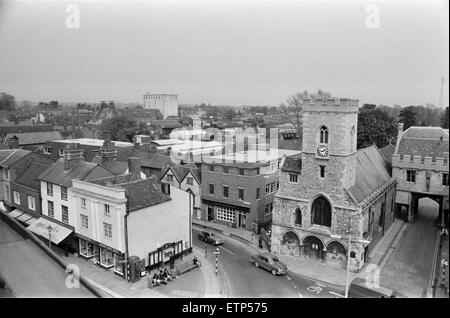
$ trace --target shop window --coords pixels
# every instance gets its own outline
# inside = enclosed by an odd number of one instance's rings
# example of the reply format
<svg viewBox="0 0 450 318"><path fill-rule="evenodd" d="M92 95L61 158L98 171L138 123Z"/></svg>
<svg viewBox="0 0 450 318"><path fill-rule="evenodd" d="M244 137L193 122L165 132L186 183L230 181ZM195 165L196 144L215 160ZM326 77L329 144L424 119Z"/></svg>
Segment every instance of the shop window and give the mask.
<svg viewBox="0 0 450 318"><path fill-rule="evenodd" d="M114 265L115 263L114 271L119 274L122 275L124 274L124 268L125 264L120 262L124 260L124 255L122 255L114 254Z"/></svg>
<svg viewBox="0 0 450 318"><path fill-rule="evenodd" d="M226 207L218 206L217 209L217 219L220 220L233 223L235 222L235 215L236 211L233 209Z"/></svg>
<svg viewBox="0 0 450 318"><path fill-rule="evenodd" d="M114 266L114 257L113 252L103 248L100 248L100 264L105 267L110 267Z"/></svg>
<svg viewBox="0 0 450 318"><path fill-rule="evenodd" d="M81 239L79 240L80 250L80 255L89 258L93 256L94 256L94 247L93 243L91 243L85 240Z"/></svg>

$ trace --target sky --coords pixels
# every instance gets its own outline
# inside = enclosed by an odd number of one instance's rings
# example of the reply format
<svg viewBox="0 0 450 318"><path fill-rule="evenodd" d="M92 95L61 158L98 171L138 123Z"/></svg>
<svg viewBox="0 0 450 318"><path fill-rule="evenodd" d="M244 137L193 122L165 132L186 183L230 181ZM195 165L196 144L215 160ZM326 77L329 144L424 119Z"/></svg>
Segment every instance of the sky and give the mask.
<svg viewBox="0 0 450 318"><path fill-rule="evenodd" d="M361 103L412 105L438 104L442 77L444 81L443 105L449 105L449 0L322 1L190 0L166 1L30 1L0 0L0 90L15 96L17 100L75 102L98 102L102 100L142 103L142 95L147 92L177 94L179 103L184 104L208 103L222 105L278 105L297 92L324 90L337 97L347 97L359 99ZM78 29L73 9L69 4L77 4L79 11Z"/></svg>

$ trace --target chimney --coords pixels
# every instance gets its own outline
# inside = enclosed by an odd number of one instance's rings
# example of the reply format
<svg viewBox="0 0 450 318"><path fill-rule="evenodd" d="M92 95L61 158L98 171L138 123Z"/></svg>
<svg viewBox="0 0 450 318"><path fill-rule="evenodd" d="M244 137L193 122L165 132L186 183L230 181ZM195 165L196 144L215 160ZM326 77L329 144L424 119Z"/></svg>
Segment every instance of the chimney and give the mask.
<svg viewBox="0 0 450 318"><path fill-rule="evenodd" d="M398 136L399 136L403 133L404 123L398 123Z"/></svg>
<svg viewBox="0 0 450 318"><path fill-rule="evenodd" d="M101 101L101 104L100 109L103 109L108 107L107 103L105 102L107 101Z"/></svg>
<svg viewBox="0 0 450 318"><path fill-rule="evenodd" d="M140 148L140 143L136 141L134 141L134 148L135 150L139 150Z"/></svg>
<svg viewBox="0 0 450 318"><path fill-rule="evenodd" d="M69 170L74 167L77 163L83 160L83 149L79 149L78 150L79 144L75 143L72 143L67 145L67 147L64 151L64 170Z"/></svg>
<svg viewBox="0 0 450 318"><path fill-rule="evenodd" d="M11 136L7 141L7 144L9 149L15 149L19 148L19 139L15 134L12 138Z"/></svg>
<svg viewBox="0 0 450 318"><path fill-rule="evenodd" d="M138 157L128 157L128 170L131 175L132 173L132 178L135 179L140 179L141 168L140 163L140 158Z"/></svg>
<svg viewBox="0 0 450 318"><path fill-rule="evenodd" d="M114 101L110 101L109 104L109 108L110 110L114 110L115 108L115 102Z"/></svg>
<svg viewBox="0 0 450 318"><path fill-rule="evenodd" d="M102 135L104 139L103 146L103 147L108 148L112 146L111 138L111 134L110 131L105 131L101 133L103 134Z"/></svg>

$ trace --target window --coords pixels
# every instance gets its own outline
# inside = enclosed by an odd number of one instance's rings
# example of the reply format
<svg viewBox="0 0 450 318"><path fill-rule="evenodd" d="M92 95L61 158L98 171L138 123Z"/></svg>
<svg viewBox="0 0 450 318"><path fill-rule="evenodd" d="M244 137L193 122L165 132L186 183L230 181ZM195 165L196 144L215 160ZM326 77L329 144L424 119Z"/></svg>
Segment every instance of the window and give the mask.
<svg viewBox="0 0 450 318"><path fill-rule="evenodd" d="M81 206L82 208L86 208L86 199L85 198L81 198Z"/></svg>
<svg viewBox="0 0 450 318"><path fill-rule="evenodd" d="M229 167L224 166L223 169L223 173L229 173Z"/></svg>
<svg viewBox="0 0 450 318"><path fill-rule="evenodd" d="M302 224L302 216L300 208L297 207L295 210L294 215L294 224L297 226L301 226Z"/></svg>
<svg viewBox="0 0 450 318"><path fill-rule="evenodd" d="M256 170L256 174L259 175L260 173L260 168L257 168Z"/></svg>
<svg viewBox="0 0 450 318"><path fill-rule="evenodd" d="M104 231L104 237L108 238L112 238L112 225L107 223L103 223Z"/></svg>
<svg viewBox="0 0 450 318"><path fill-rule="evenodd" d="M84 229L88 229L89 225L88 227L88 216L81 214L80 213L81 219L81 227Z"/></svg>
<svg viewBox="0 0 450 318"><path fill-rule="evenodd" d="M328 128L326 126L322 126L320 129L320 143L328 144L328 134L329 136Z"/></svg>
<svg viewBox="0 0 450 318"><path fill-rule="evenodd" d="M107 250L103 248L101 248L100 259L100 263L101 265L106 267L110 267L114 266L114 256L112 252Z"/></svg>
<svg viewBox="0 0 450 318"><path fill-rule="evenodd" d="M53 184L49 183L47 183L47 195L52 196L53 196Z"/></svg>
<svg viewBox="0 0 450 318"><path fill-rule="evenodd" d="M214 195L214 184L210 183L209 186L209 193L210 195Z"/></svg>
<svg viewBox="0 0 450 318"><path fill-rule="evenodd" d="M213 165L209 165L209 171L214 171L214 166Z"/></svg>
<svg viewBox="0 0 450 318"><path fill-rule="evenodd" d="M311 215L312 217L312 224L323 225L321 226L331 227L331 207L327 199L322 196L320 196L313 202Z"/></svg>
<svg viewBox="0 0 450 318"><path fill-rule="evenodd" d="M319 177L321 178L325 178L325 167L324 165L320 165L319 168Z"/></svg>
<svg viewBox="0 0 450 318"><path fill-rule="evenodd" d="M9 171L8 169L3 170L5 171L5 178L8 179L10 178Z"/></svg>
<svg viewBox="0 0 450 318"><path fill-rule="evenodd" d="M5 184L5 193L6 191L5 196L8 202L9 200L10 202L10 188L9 184Z"/></svg>
<svg viewBox="0 0 450 318"><path fill-rule="evenodd" d="M415 183L416 175L416 171L412 170L407 170L407 182L414 183Z"/></svg>
<svg viewBox="0 0 450 318"><path fill-rule="evenodd" d="M62 157L64 156L64 149L59 149L59 156Z"/></svg>
<svg viewBox="0 0 450 318"><path fill-rule="evenodd" d="M449 174L444 173L442 176L442 184L443 186L447 186L448 188L449 184Z"/></svg>
<svg viewBox="0 0 450 318"><path fill-rule="evenodd" d="M48 216L53 218L54 216L54 205L52 201L48 201Z"/></svg>
<svg viewBox="0 0 450 318"><path fill-rule="evenodd" d="M83 256L88 258L94 256L94 245L82 239L79 240L80 244L80 254Z"/></svg>
<svg viewBox="0 0 450 318"><path fill-rule="evenodd" d="M173 180L173 175L168 174L166 177L166 180L170 182L174 181Z"/></svg>
<svg viewBox="0 0 450 318"><path fill-rule="evenodd" d="M257 188L256 191L256 200L259 200L260 198L260 196L261 188Z"/></svg>
<svg viewBox="0 0 450 318"><path fill-rule="evenodd" d="M15 204L19 204L20 206L20 193L16 191L13 191L14 198L14 202Z"/></svg>
<svg viewBox="0 0 450 318"><path fill-rule="evenodd" d="M51 154L52 150L52 147L44 147L44 154Z"/></svg>
<svg viewBox="0 0 450 318"><path fill-rule="evenodd" d="M193 185L193 178L191 177L187 177L187 181L186 181L188 185Z"/></svg>
<svg viewBox="0 0 450 318"><path fill-rule="evenodd" d="M229 196L229 192L228 194L229 187L226 185L224 185L223 188L223 197L228 198Z"/></svg>
<svg viewBox="0 0 450 318"><path fill-rule="evenodd" d="M227 207L219 206L217 208L217 219L223 221L235 223L235 210Z"/></svg>
<svg viewBox="0 0 450 318"><path fill-rule="evenodd" d="M267 204L265 207L265 216L266 216L272 213L273 211L273 203L269 203L271 204Z"/></svg>
<svg viewBox="0 0 450 318"><path fill-rule="evenodd" d="M67 201L67 187L63 187L62 185L61 190L61 199Z"/></svg>
<svg viewBox="0 0 450 318"><path fill-rule="evenodd" d="M244 175L244 169L243 168L239 168L239 175Z"/></svg>
<svg viewBox="0 0 450 318"><path fill-rule="evenodd" d="M35 198L31 196L28 196L28 208L34 211L35 211L36 207L35 206Z"/></svg>
<svg viewBox="0 0 450 318"><path fill-rule="evenodd" d="M298 175L296 174L289 174L289 182L292 183L297 183L298 181Z"/></svg>
<svg viewBox="0 0 450 318"><path fill-rule="evenodd" d="M265 192L266 194L270 193L270 184L267 184L266 187Z"/></svg>
<svg viewBox="0 0 450 318"><path fill-rule="evenodd" d="M238 188L238 200L244 200L244 189L242 188Z"/></svg>
<svg viewBox="0 0 450 318"><path fill-rule="evenodd" d="M110 205L106 204L104 204L104 215L106 216L110 216Z"/></svg>
<svg viewBox="0 0 450 318"><path fill-rule="evenodd" d="M279 190L279 181L277 181L276 184L276 190Z"/></svg>
<svg viewBox="0 0 450 318"><path fill-rule="evenodd" d="M65 223L69 223L68 207L66 206L61 206L62 210L62 221Z"/></svg>

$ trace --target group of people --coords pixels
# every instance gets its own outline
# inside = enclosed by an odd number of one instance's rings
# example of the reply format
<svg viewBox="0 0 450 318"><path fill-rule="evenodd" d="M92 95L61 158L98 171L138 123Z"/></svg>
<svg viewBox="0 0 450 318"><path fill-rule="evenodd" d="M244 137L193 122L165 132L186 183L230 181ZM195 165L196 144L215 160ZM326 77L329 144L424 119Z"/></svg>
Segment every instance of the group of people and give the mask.
<svg viewBox="0 0 450 318"><path fill-rule="evenodd" d="M159 274L157 273L156 272L153 276L152 282L154 286L166 285L169 281L171 281L175 279L175 276L173 275L165 268L163 272L163 270L160 270Z"/></svg>

